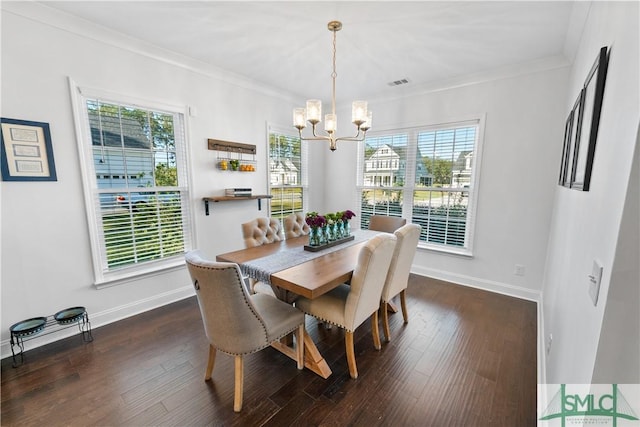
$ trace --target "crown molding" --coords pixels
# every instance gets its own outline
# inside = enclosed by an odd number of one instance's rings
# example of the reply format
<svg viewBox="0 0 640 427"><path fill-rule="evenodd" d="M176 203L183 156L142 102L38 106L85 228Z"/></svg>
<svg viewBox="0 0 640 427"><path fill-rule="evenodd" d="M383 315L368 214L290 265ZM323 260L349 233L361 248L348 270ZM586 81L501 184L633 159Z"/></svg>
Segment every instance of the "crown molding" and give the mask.
<svg viewBox="0 0 640 427"><path fill-rule="evenodd" d="M2 13L10 13L35 22L88 39L137 54L180 68L239 87L255 91L293 103L296 98L293 94L260 83L246 77L215 66L157 46L126 35L83 19L47 6L45 2L25 1L0 1Z"/></svg>

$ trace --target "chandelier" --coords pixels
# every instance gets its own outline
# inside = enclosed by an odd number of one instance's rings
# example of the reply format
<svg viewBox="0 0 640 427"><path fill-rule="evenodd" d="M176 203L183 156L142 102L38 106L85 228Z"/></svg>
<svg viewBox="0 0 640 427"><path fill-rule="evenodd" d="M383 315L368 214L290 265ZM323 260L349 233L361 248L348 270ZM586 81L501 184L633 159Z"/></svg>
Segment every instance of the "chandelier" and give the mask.
<svg viewBox="0 0 640 427"><path fill-rule="evenodd" d="M332 79L332 107L331 114L326 114L324 128L325 135L318 135L316 127L321 120L322 110L322 104L320 100L316 99L306 100L306 108L295 108L293 111L293 126L298 129L299 135L301 140L320 140L329 141L331 151L335 151L337 147L337 141L360 141L364 140L367 130L371 129L372 115L371 111L367 110L367 101L354 101L352 104L352 123L356 126L357 132L355 136L347 137L336 137L337 126L336 105L336 32L342 29L342 23L338 21L332 21L328 23L328 28L333 34L333 54L332 61L333 71L331 75ZM306 122L311 123L313 136L303 137L302 131L306 126Z"/></svg>

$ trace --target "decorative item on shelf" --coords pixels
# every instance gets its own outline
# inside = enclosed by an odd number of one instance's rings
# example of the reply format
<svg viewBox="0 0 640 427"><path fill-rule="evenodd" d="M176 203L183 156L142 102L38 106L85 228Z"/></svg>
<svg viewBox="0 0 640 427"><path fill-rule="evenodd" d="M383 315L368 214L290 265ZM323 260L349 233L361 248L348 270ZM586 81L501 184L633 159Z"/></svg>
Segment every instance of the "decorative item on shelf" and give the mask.
<svg viewBox="0 0 640 427"><path fill-rule="evenodd" d="M227 171L256 172L256 145L245 144L209 139L208 142L208 149L218 151L217 167L221 170Z"/></svg>
<svg viewBox="0 0 640 427"><path fill-rule="evenodd" d="M366 101L354 101L352 105L352 122L356 127L357 132L353 137L336 137L337 124L336 107L336 34L342 27L341 21L332 21L328 23L328 28L333 34L333 54L332 61L333 71L331 75L332 79L332 113L325 115L325 121L324 130L327 135L318 135L316 132L316 125L321 122L322 108L322 104L319 99L306 100L306 108L295 108L293 111L293 126L298 129L299 135L301 140L320 140L329 141L331 151L335 151L337 147L337 141L363 141L366 135L367 130L371 129L372 113L368 110ZM312 126L312 137L303 137L302 132L306 125L307 120Z"/></svg>
<svg viewBox="0 0 640 427"><path fill-rule="evenodd" d="M252 189L250 188L229 188L225 189L225 196L240 197L248 197L252 196Z"/></svg>

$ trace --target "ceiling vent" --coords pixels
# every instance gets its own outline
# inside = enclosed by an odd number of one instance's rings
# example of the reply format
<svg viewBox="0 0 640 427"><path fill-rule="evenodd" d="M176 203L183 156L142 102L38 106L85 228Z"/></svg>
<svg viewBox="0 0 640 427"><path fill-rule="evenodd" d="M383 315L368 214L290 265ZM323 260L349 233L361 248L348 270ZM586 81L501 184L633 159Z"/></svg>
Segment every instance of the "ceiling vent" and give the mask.
<svg viewBox="0 0 640 427"><path fill-rule="evenodd" d="M389 86L396 86L403 85L409 83L409 80L405 78L404 79L396 80L388 83Z"/></svg>

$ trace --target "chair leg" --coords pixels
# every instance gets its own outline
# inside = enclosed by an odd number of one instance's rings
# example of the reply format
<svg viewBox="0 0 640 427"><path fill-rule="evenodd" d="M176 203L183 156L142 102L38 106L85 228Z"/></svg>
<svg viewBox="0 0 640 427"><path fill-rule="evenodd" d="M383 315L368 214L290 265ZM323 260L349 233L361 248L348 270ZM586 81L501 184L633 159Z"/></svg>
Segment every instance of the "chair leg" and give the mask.
<svg viewBox="0 0 640 427"><path fill-rule="evenodd" d="M345 340L347 360L350 374L351 378L356 379L358 375L355 357L353 336L353 332L345 331Z"/></svg>
<svg viewBox="0 0 640 427"><path fill-rule="evenodd" d="M400 294L402 312L403 314L404 323L408 323L409 319L408 320L408 315L406 303L406 289L403 289Z"/></svg>
<svg viewBox="0 0 640 427"><path fill-rule="evenodd" d="M304 369L304 324L305 323L301 324L296 332L296 339L297 361L297 368L300 370Z"/></svg>
<svg viewBox="0 0 640 427"><path fill-rule="evenodd" d="M380 340L379 329L378 310L377 310L372 314L371 319L372 323L371 324L374 346L376 350L380 350L381 348L381 344Z"/></svg>
<svg viewBox="0 0 640 427"><path fill-rule="evenodd" d="M211 379L212 371L213 371L216 354L216 348L211 345L209 347L209 353L208 362L205 374L205 381L207 381Z"/></svg>
<svg viewBox="0 0 640 427"><path fill-rule="evenodd" d="M242 408L243 394L243 359L242 355L235 355L235 381L234 404L234 412L240 412Z"/></svg>
<svg viewBox="0 0 640 427"><path fill-rule="evenodd" d="M381 306L382 318L383 330L385 341L388 342L390 341L390 336L389 319L387 307L387 303L386 302L382 302Z"/></svg>

